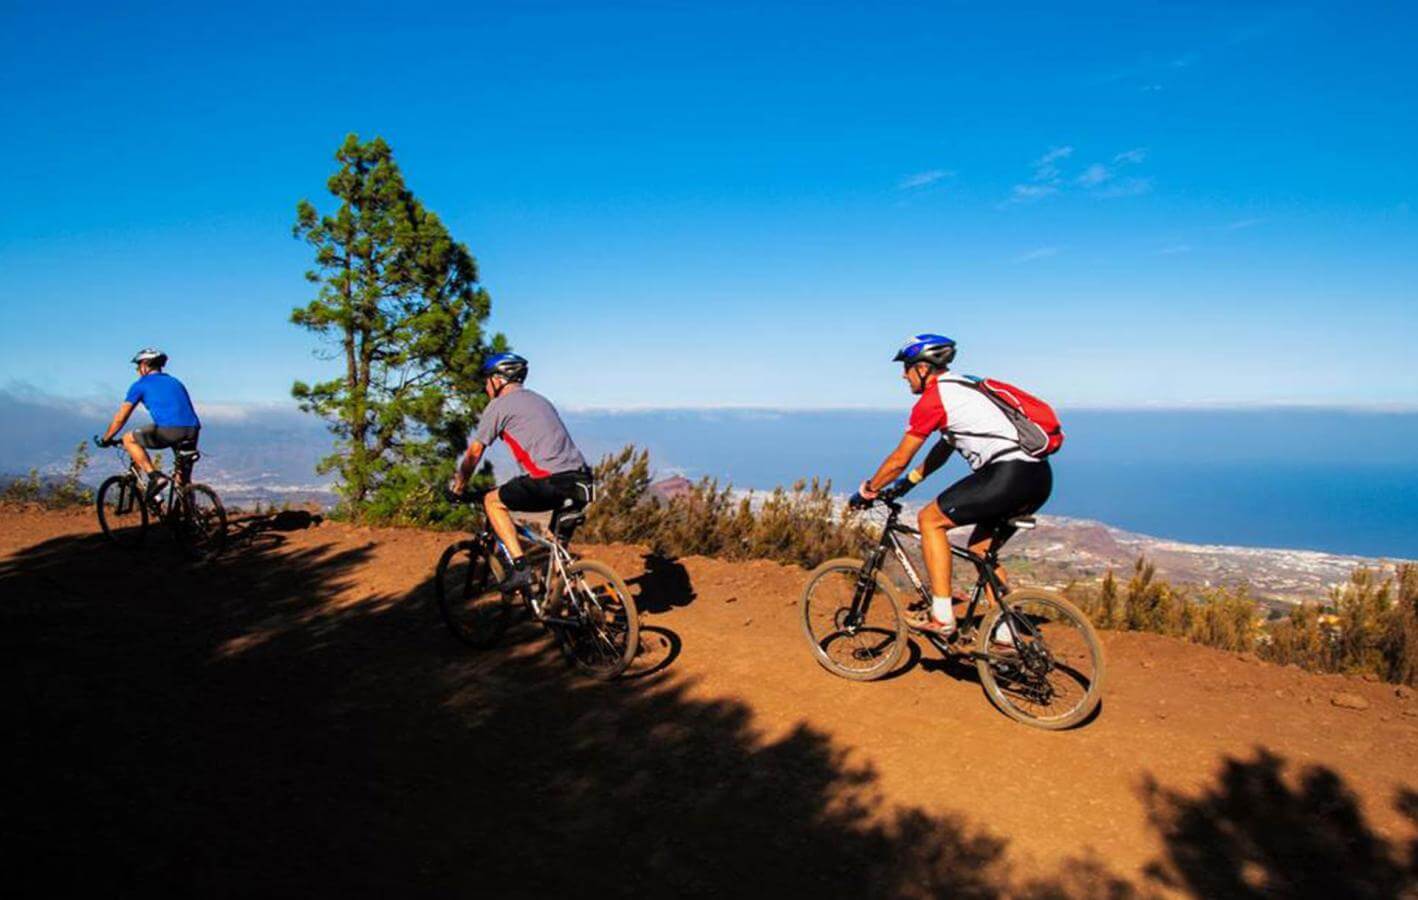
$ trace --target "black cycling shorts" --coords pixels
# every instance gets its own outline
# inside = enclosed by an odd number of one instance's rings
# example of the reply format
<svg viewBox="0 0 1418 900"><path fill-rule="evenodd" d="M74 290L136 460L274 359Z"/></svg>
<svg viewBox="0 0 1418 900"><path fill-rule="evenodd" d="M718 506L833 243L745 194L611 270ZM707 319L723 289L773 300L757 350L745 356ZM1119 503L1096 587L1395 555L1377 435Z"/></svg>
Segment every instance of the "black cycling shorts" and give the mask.
<svg viewBox="0 0 1418 900"><path fill-rule="evenodd" d="M995 525L1010 518L1032 514L1042 507L1049 497L1052 489L1052 472L1048 461L1011 460L994 463L970 474L941 493L936 501L941 512L955 524Z"/></svg>
<svg viewBox="0 0 1418 900"><path fill-rule="evenodd" d="M154 424L134 430L138 443L146 449L160 449L189 444L194 448L197 444L200 428L195 426L171 427L161 427Z"/></svg>
<svg viewBox="0 0 1418 900"><path fill-rule="evenodd" d="M588 504L592 498L593 477L589 468L551 474L544 478L533 478L527 475L522 475L508 481L498 488L498 495L504 505L510 510L525 512L544 512L565 509L578 509Z"/></svg>

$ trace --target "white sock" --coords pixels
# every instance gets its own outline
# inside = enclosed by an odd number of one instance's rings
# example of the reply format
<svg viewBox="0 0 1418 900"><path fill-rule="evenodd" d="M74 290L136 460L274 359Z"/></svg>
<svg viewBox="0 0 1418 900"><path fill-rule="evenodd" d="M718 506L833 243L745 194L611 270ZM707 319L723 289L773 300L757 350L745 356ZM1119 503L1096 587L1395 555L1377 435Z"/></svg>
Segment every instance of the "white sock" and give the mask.
<svg viewBox="0 0 1418 900"><path fill-rule="evenodd" d="M948 597L943 597L932 595L932 616L936 621L950 625L955 625L955 617L952 598Z"/></svg>

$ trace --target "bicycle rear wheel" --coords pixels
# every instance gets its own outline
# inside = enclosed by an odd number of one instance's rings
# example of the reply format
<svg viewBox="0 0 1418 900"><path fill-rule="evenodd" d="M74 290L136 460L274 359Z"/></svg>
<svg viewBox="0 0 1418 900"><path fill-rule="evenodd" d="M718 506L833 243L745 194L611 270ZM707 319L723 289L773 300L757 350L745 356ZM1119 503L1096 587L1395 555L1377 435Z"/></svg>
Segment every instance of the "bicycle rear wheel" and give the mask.
<svg viewBox="0 0 1418 900"><path fill-rule="evenodd" d="M1088 619L1075 605L1056 593L1027 587L1007 593L1002 604L995 604L984 618L976 640L976 669L987 696L1003 713L1024 724L1051 730L1065 729L1084 721L1099 704L1105 678L1105 662L1099 638Z"/></svg>
<svg viewBox="0 0 1418 900"><path fill-rule="evenodd" d="M610 566L594 560L579 560L566 568L568 579L564 584L559 581L550 588L549 596L560 595L559 601L548 604L562 615L580 618L579 625L549 624L562 650L577 669L594 678L609 680L622 674L639 651L639 629L638 612L623 582Z"/></svg>
<svg viewBox="0 0 1418 900"><path fill-rule="evenodd" d="M219 554L225 544L227 522L224 508L216 492L206 484L190 484L182 487L176 496L181 506L172 513L178 539L185 553L194 559L207 560Z"/></svg>
<svg viewBox="0 0 1418 900"><path fill-rule="evenodd" d="M511 611L511 601L499 590L498 585L504 576L504 568L498 559L487 554L481 544L475 541L464 541L450 546L440 555L435 574L435 589L440 612L447 627L463 643L483 650L496 643L507 627Z"/></svg>
<svg viewBox="0 0 1418 900"><path fill-rule="evenodd" d="M825 562L810 574L801 599L804 631L816 660L830 672L844 678L861 681L875 680L893 671L905 652L908 638L907 628L895 590L880 573L866 586L867 596L862 598L854 619L852 607L864 564L860 559L841 558Z"/></svg>
<svg viewBox="0 0 1418 900"><path fill-rule="evenodd" d="M96 495L96 512L103 533L118 546L126 550L135 550L144 543L148 521L148 512L142 501L136 479L129 475L116 475L108 478L101 485Z"/></svg>

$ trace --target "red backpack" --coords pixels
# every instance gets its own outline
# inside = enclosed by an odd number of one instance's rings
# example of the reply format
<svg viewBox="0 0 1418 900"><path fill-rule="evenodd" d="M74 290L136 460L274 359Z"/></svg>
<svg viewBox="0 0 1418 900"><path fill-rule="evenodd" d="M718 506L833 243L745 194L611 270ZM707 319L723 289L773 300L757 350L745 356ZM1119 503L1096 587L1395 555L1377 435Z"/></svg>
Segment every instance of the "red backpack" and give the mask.
<svg viewBox="0 0 1418 900"><path fill-rule="evenodd" d="M1046 402L1019 388L998 380L964 375L965 383L977 389L997 406L1016 428L1020 449L1034 458L1045 458L1061 449L1065 437L1057 414Z"/></svg>

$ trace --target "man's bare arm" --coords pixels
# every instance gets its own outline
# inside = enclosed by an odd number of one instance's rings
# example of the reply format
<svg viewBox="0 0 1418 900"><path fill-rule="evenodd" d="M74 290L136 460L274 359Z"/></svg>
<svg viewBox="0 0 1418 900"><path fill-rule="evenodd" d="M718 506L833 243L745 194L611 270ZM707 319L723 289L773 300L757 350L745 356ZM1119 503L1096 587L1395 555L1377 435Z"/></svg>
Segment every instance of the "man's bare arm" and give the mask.
<svg viewBox="0 0 1418 900"><path fill-rule="evenodd" d="M866 489L863 496L873 495L900 475L906 468L924 443L925 438L907 432L898 445L883 462L875 474L862 486Z"/></svg>
<svg viewBox="0 0 1418 900"><path fill-rule="evenodd" d="M473 440L462 458L454 477L452 488L457 493L461 493L477 467L486 449L481 442Z"/></svg>
<svg viewBox="0 0 1418 900"><path fill-rule="evenodd" d="M131 415L135 405L132 403L125 402L120 405L102 439L105 442L109 441L120 431Z"/></svg>

